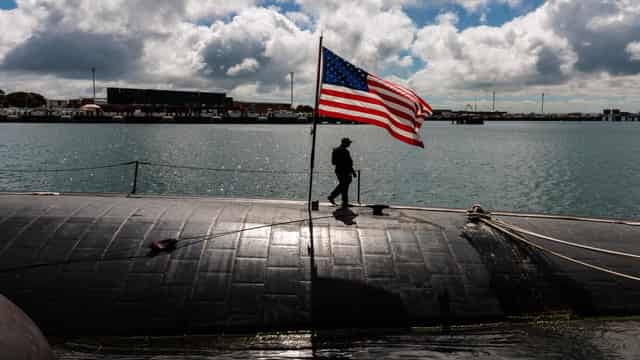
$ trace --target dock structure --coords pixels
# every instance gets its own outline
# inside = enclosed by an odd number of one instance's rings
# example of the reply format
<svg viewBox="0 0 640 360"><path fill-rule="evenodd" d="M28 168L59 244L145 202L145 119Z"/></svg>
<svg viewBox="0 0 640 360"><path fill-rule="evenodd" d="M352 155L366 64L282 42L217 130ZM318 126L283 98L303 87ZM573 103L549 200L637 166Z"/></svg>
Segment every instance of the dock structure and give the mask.
<svg viewBox="0 0 640 360"><path fill-rule="evenodd" d="M43 196L24 194L1 194L0 199L0 293L18 305L48 335L80 334L123 335L205 333L335 327L378 327L440 324L447 322L469 322L554 311L568 311L589 314L640 314L640 285L638 281L587 268L523 244L481 222L470 221L465 211L443 209L391 208L375 217L370 207L338 208L321 204L319 211L308 213L306 203L294 201L79 194ZM630 253L636 250L640 227L620 224L512 215L500 215L500 220L540 233L588 245ZM640 273L637 260L531 239L553 251L621 273Z"/></svg>

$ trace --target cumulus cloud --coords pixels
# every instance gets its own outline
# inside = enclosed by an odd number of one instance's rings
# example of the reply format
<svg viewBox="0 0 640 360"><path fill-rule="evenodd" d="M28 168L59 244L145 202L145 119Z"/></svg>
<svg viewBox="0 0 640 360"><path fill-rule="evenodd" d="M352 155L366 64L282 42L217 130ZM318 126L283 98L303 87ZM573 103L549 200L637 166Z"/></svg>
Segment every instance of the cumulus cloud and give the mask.
<svg viewBox="0 0 640 360"><path fill-rule="evenodd" d="M1 55L0 70L19 72L46 73L68 78L85 77L91 67L97 67L100 78L109 79L126 76L137 76L144 68L142 61L147 43L159 38L165 39L171 35L170 28L180 23L180 19L184 16L184 4L170 0L145 0L133 1L119 0L94 2L70 0L19 0L17 9L13 10L12 19L29 18L32 24L28 36L23 36Z"/></svg>
<svg viewBox="0 0 640 360"><path fill-rule="evenodd" d="M236 13L246 8L255 6L258 1L254 0L235 0L231 1L227 0L188 0L186 4L186 13L189 18L197 20L208 19L213 19L226 16L232 13Z"/></svg>
<svg viewBox="0 0 640 360"><path fill-rule="evenodd" d="M250 8L242 11L229 22L217 21L211 27L203 48L200 52L204 66L200 72L201 75L221 84L226 88L232 88L249 83L258 83L257 91L264 92L286 87L288 74L293 71L302 80L311 81L315 70L312 66L317 41L311 32L298 28L290 19L272 9L260 8Z"/></svg>
<svg viewBox="0 0 640 360"><path fill-rule="evenodd" d="M6 53L30 37L36 25L35 19L26 15L23 11L16 9L6 11L0 11L0 63L1 63Z"/></svg>
<svg viewBox="0 0 640 360"><path fill-rule="evenodd" d="M311 17L306 14L302 12L296 11L290 11L285 13L285 17L286 16L295 23L298 27L303 28L309 28L311 27L313 23Z"/></svg>
<svg viewBox="0 0 640 360"><path fill-rule="evenodd" d="M550 20L550 24L554 32L568 41L571 47L577 54L577 61L575 66L578 71L590 73L595 72L605 72L622 75L634 74L640 72L640 63L633 61L625 51L628 44L633 41L637 41L640 33L640 6L636 0L586 0L584 1L552 1L545 8Z"/></svg>
<svg viewBox="0 0 640 360"><path fill-rule="evenodd" d="M453 0L453 2L465 8L466 10L474 12L485 8L493 3L503 4L507 4L512 7L516 7L522 3L522 0Z"/></svg>
<svg viewBox="0 0 640 360"><path fill-rule="evenodd" d="M257 60L253 58L247 58L240 63L233 66L227 70L226 74L230 76L235 76L244 73L252 73L256 71L260 66Z"/></svg>
<svg viewBox="0 0 640 360"><path fill-rule="evenodd" d="M142 39L122 38L115 35L111 35L75 32L66 33L45 33L36 35L7 53L3 63L3 69L25 71L36 73L56 74L64 77L75 78L85 78L93 66L99 69L101 77L109 79L121 77L129 72L135 72L140 65L139 61L142 54Z"/></svg>
<svg viewBox="0 0 640 360"><path fill-rule="evenodd" d="M457 26L457 15L450 13L441 14L435 23L424 27L418 31L412 52L427 62L427 67L416 74L411 81L415 84L447 82L447 88L468 89L501 87L507 89L518 90L532 86L547 86L562 85L581 78L591 78L604 73L614 75L632 75L640 73L640 63L634 60L635 52L633 42L640 33L640 6L634 5L629 1L579 1L557 0L548 2L531 13L513 20L499 27L480 26L459 30Z"/></svg>
<svg viewBox="0 0 640 360"><path fill-rule="evenodd" d="M640 42L632 42L627 45L626 49L625 49L629 56L630 56L630 60L635 61L640 61Z"/></svg>
<svg viewBox="0 0 640 360"><path fill-rule="evenodd" d="M446 13L439 16L436 23L420 29L412 49L413 54L421 58L427 63L427 67L416 74L411 81L416 84L446 83L446 89L470 89L500 86L509 87L521 87L534 84L561 82L569 76L576 55L568 48L566 41L549 30L547 25L549 20L544 11L539 11L500 27L479 26L461 31L457 28L457 17L451 13Z"/></svg>
<svg viewBox="0 0 640 360"><path fill-rule="evenodd" d="M97 67L100 86L113 85L189 89L223 90L245 99L271 99L288 98L289 72L295 72L296 99L309 104L313 97L318 36L324 33L324 44L350 61L372 72L407 76L395 80L413 86L424 96L446 106L468 102L469 95L495 88L516 96L533 92L560 92L592 100L603 93L624 96L628 103L639 102L630 97L640 79L640 5L636 0L550 0L528 13L499 26L482 25L463 28L458 13L444 12L425 26L418 27L410 15L426 6L458 5L482 20L496 3L522 9L527 3L521 0L435 0L428 3L416 0L280 0L268 2L261 0L226 1L222 0L18 0L18 9L0 11L0 73L4 86L40 89L52 97L87 94L91 67Z"/></svg>
<svg viewBox="0 0 640 360"><path fill-rule="evenodd" d="M329 0L325 1L303 0L298 0L299 4L316 18L316 28L324 33L326 46L331 48L341 55L349 58L355 63L373 71L380 71L385 62L399 53L410 48L414 39L416 27L410 17L403 11L402 6L412 3L411 1L395 0L363 0L351 1Z"/></svg>

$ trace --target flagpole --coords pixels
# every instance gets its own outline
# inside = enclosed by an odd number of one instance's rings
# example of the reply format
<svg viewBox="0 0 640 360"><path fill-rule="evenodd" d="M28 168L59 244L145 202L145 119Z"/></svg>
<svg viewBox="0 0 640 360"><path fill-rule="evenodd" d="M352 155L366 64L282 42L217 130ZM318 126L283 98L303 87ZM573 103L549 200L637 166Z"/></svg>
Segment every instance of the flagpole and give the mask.
<svg viewBox="0 0 640 360"><path fill-rule="evenodd" d="M322 51L323 35L320 36L317 69L316 89L315 98L315 103L313 120L312 135L312 145L310 159L310 173L309 180L308 203L308 210L311 211L313 180L315 160L316 133L317 129L319 100L320 86L321 67L322 59Z"/></svg>
<svg viewBox="0 0 640 360"><path fill-rule="evenodd" d="M309 194L308 195L308 215L309 237L308 253L310 260L310 276L311 280L310 295L310 309L311 326L314 331L312 333L312 344L315 344L315 316L314 312L315 294L315 285L317 277L317 270L315 262L314 235L312 212L312 198L313 178L315 162L315 156L316 134L319 110L318 112L319 101L321 68L322 60L322 47L323 37L321 33L319 45L316 86L316 94L313 120L312 135L312 145L310 159Z"/></svg>

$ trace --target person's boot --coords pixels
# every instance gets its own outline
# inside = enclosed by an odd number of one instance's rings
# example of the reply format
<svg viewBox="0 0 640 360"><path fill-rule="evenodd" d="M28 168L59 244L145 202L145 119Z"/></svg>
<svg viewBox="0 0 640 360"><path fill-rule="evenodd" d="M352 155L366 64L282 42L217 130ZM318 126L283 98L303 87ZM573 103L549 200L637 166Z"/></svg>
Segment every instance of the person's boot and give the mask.
<svg viewBox="0 0 640 360"><path fill-rule="evenodd" d="M327 197L327 198L330 203L334 206L336 206L337 205L334 200L335 199L330 196Z"/></svg>

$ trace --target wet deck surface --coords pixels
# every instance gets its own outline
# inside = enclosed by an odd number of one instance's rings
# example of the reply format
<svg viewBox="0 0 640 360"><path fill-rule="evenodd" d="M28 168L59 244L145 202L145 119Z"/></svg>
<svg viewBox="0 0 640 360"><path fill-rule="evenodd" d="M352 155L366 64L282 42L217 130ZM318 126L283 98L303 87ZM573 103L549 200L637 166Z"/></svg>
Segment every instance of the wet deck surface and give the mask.
<svg viewBox="0 0 640 360"><path fill-rule="evenodd" d="M325 205L312 214L317 274L312 293L309 225L305 203L288 201L77 195L50 196L0 195L0 292L20 306L48 334L94 333L99 334L190 333L244 330L308 328L312 323L329 326L352 325L372 326L432 323L450 319L470 321L519 313L574 308L605 312L640 313L640 290L637 284L524 250L487 229L468 227L465 214L411 210L386 210L387 216L377 217L367 208L354 208L346 212ZM634 252L640 229L626 226L501 217L505 220L546 234ZM622 271L640 274L638 263L571 249L561 251ZM149 257L151 242L177 238L179 250ZM579 294L580 303L567 292ZM536 298L521 302L519 297Z"/></svg>

